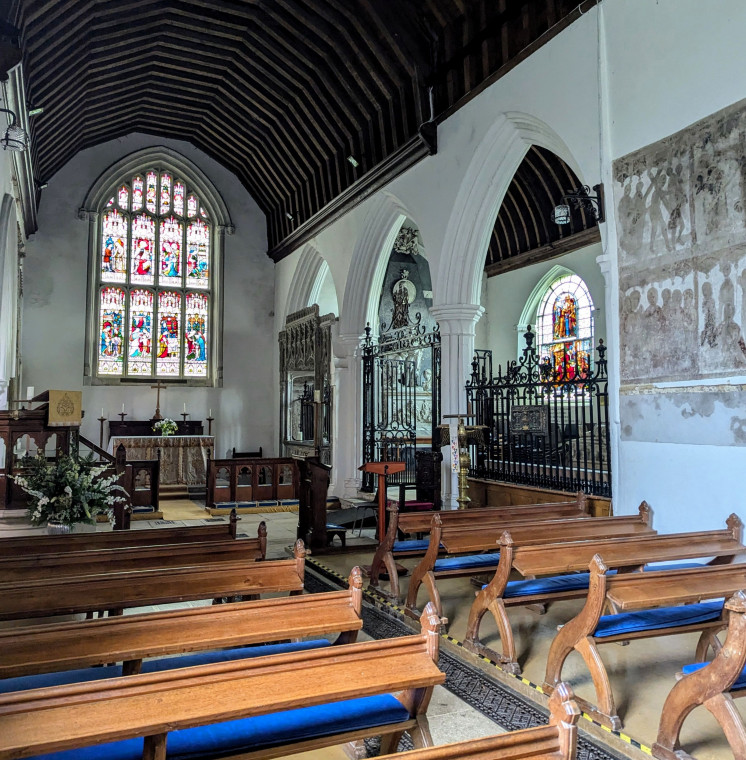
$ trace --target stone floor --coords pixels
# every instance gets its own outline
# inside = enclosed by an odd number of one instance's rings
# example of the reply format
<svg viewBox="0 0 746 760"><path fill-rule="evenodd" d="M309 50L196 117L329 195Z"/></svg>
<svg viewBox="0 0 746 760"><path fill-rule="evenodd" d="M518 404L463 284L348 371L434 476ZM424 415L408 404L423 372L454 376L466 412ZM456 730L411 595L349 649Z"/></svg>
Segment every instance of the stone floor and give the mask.
<svg viewBox="0 0 746 760"><path fill-rule="evenodd" d="M602 647L602 655L609 671L621 716L625 724L622 737L616 737L587 720L581 720L581 727L597 740L605 740L613 754L641 758L655 740L660 710L681 666L691 660L697 635L691 634L634 642L627 646L613 644ZM482 670L489 678L513 688L525 698L544 704L546 700L532 685L543 682L546 653L558 625L568 621L580 608L581 602L569 602L552 604L544 616L522 609L512 609L509 613L516 632L524 681L511 676L444 640L444 646L453 650L467 663ZM437 687L429 711L434 739L439 743L489 735L502 730L492 720L443 687ZM732 755L718 725L703 708L698 708L687 720L682 734L683 746L699 760L724 760ZM286 557L295 537L297 516L294 512L242 515L238 534L255 535L260 520L266 521L268 528L268 557ZM458 641L464 637L466 621L474 590L468 579L453 579L438 582L446 617L449 621L448 636ZM348 536L348 544L360 548L350 553L335 553L310 557L309 565L346 577L355 564L370 564L373 547L373 529L365 529L361 537ZM595 702L592 684L580 658L570 657L562 674L579 694ZM345 757L342 747L293 756L297 758L334 760ZM498 648L499 644L495 626L489 618L483 625L483 642ZM27 532L28 526L0 519L0 536ZM132 528L158 527L155 521L137 521ZM738 700L739 710L746 716L746 700ZM405 594L408 580L407 575L400 580ZM411 569L416 561L409 560L402 563ZM420 605L424 604L426 591L422 588ZM169 525L187 524L178 520ZM163 516L168 520L168 508Z"/></svg>

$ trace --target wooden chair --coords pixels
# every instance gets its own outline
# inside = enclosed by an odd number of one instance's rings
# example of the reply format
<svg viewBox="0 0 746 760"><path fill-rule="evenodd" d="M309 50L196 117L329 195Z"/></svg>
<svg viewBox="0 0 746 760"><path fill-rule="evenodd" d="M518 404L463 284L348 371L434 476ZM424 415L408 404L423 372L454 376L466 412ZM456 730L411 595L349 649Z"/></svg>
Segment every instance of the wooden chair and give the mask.
<svg viewBox="0 0 746 760"><path fill-rule="evenodd" d="M577 723L580 713L569 686L562 684L549 700L550 715L548 725L511 731L496 736L389 755L379 756L379 760L508 760L512 758L544 760L574 760L576 756L577 736Z"/></svg>
<svg viewBox="0 0 746 760"><path fill-rule="evenodd" d="M354 642L361 627L362 579L359 567L350 573L348 590L273 599L114 617L90 621L24 627L0 633L0 692L4 692L86 681L263 655L316 648L331 645L327 638L302 641L308 637L317 637L339 632L335 645ZM258 646L265 642L291 640L288 644Z"/></svg>
<svg viewBox="0 0 746 760"><path fill-rule="evenodd" d="M591 561L588 596L581 612L561 628L552 643L548 653L544 689L549 695L560 682L563 664L573 650L579 653L592 676L598 707L578 698L581 708L601 723L615 730L622 729L622 722L617 713L610 680L597 647L602 644L671 635L696 631L705 634L701 637L696 659L704 659L708 644L720 648L714 634L724 627L723 601L699 601L716 599L731 595L746 586L746 565L714 565L649 573L620 573L609 576L607 566L598 554ZM607 606L621 611L617 614L601 615Z"/></svg>
<svg viewBox="0 0 746 760"><path fill-rule="evenodd" d="M115 755L124 760L165 760L167 741L170 752L204 758L234 756L270 758L381 734L384 753L395 749L404 731L408 731L416 747L432 746L426 714L433 687L446 679L437 666L440 620L430 606L423 615L421 634L186 668L0 695L0 759L76 749L76 760Z"/></svg>
<svg viewBox="0 0 746 760"><path fill-rule="evenodd" d="M101 611L108 610L110 614L119 614L127 608L205 599L220 599L274 592L303 593L303 588L306 552L302 541L296 541L294 559L282 560L217 562L183 567L50 578L0 584L0 620L7 620Z"/></svg>
<svg viewBox="0 0 746 760"><path fill-rule="evenodd" d="M680 747L679 736L684 721L695 708L702 705L714 716L722 728L735 758L746 758L746 727L733 701L746 694L746 594L741 589L723 605L728 615L727 637L711 663L697 663L685 667L679 681L674 686L663 705L657 739L652 748L653 756L662 760L680 760L685 756Z"/></svg>
<svg viewBox="0 0 746 760"><path fill-rule="evenodd" d="M388 509L389 521L385 537L378 545L369 571L371 588L397 601L401 598L395 562L396 558L423 556L428 551L429 539L399 540L399 534L417 535L429 533L432 521L432 512L401 513L395 503L390 503ZM492 524L516 520L557 519L563 517L588 517L586 495L579 492L575 500L569 502L501 507L491 507L439 512L442 524L450 526L470 526L482 521ZM380 577L385 567L390 581L390 591L380 588Z"/></svg>
<svg viewBox="0 0 746 760"><path fill-rule="evenodd" d="M534 544L581 540L585 538L597 540L605 538L655 533L650 526L650 511L645 503L636 516L621 516L600 518L540 519L528 522L520 520L513 522L508 519L497 524L476 522L470 527L443 527L440 512L433 515L428 550L412 573L405 604L405 610L409 616L417 616L416 602L420 586L424 584L431 600L440 614L442 607L435 579L441 577L469 577L476 573L488 572L494 573L499 566L500 554L495 551L502 530L509 530L520 541L530 541ZM441 545L449 553L457 556L438 559Z"/></svg>

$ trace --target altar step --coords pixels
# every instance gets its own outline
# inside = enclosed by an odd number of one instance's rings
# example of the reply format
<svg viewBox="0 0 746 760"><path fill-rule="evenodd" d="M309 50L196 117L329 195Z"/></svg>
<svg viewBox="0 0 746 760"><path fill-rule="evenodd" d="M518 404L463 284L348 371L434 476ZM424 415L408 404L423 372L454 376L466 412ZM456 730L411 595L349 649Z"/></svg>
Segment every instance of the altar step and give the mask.
<svg viewBox="0 0 746 760"><path fill-rule="evenodd" d="M160 485L158 494L160 501L167 500L190 500L190 494L189 487L185 485L180 485Z"/></svg>

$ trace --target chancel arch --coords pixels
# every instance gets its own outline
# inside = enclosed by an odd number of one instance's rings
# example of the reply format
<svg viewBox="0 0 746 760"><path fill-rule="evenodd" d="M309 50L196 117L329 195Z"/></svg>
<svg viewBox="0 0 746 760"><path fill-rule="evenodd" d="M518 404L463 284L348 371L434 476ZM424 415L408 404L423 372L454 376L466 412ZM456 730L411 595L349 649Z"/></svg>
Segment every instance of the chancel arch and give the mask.
<svg viewBox="0 0 746 760"><path fill-rule="evenodd" d="M221 295L224 232L233 230L226 206L212 183L197 167L176 152L166 148L151 148L128 155L102 173L90 188L79 215L89 218L89 338L85 369L93 384L121 383L144 378L179 381L199 385L212 385L220 378L222 321Z"/></svg>

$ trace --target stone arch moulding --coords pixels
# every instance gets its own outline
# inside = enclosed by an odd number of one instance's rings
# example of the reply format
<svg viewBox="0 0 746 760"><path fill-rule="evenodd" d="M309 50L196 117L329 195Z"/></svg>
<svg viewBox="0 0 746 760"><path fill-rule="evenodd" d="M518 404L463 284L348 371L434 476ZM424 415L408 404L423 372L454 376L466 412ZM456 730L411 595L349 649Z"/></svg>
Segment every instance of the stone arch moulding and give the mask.
<svg viewBox="0 0 746 760"><path fill-rule="evenodd" d="M320 279L325 271L329 270L327 262L314 246L310 244L306 244L301 251L297 266L289 289L282 324L284 325L288 315L293 313L310 305L310 299L318 285Z"/></svg>
<svg viewBox="0 0 746 760"><path fill-rule="evenodd" d="M405 220L412 217L401 202L391 194L385 193L374 208L370 211L363 230L356 242L344 292L344 307L340 316L340 335L362 335L368 322L377 333L378 305L390 253L396 238Z"/></svg>
<svg viewBox="0 0 746 760"><path fill-rule="evenodd" d="M193 162L174 150L164 146L153 146L130 153L112 164L103 171L91 186L79 211L80 219L86 219L91 214L96 214L102 208L112 184L121 176L134 172L144 164L164 162L170 165L175 172L183 173L199 193L210 218L225 232L232 235L235 230L228 209L219 192L210 179Z"/></svg>
<svg viewBox="0 0 746 760"><path fill-rule="evenodd" d="M476 149L459 189L444 238L442 256L438 271L438 282L441 287L434 293L437 304L479 304L481 279L490 234L505 194L515 173L532 144L552 151L566 162L583 183L583 176L575 159L564 141L544 122L527 114L516 112L506 112L497 119Z"/></svg>

